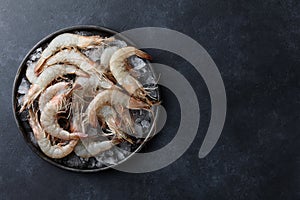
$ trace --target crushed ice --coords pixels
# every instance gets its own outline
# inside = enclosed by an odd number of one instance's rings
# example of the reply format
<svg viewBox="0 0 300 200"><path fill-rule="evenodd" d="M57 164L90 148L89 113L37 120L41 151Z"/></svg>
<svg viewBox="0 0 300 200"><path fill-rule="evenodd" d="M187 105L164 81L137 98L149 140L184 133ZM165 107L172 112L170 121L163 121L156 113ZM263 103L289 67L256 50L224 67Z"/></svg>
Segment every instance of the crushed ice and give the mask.
<svg viewBox="0 0 300 200"><path fill-rule="evenodd" d="M28 91L30 86L28 82L23 78L20 85L19 84L18 93L21 94L26 94Z"/></svg>
<svg viewBox="0 0 300 200"><path fill-rule="evenodd" d="M34 62L38 60L41 56L42 50L41 46L40 48L36 49L34 53L31 55L29 59Z"/></svg>
<svg viewBox="0 0 300 200"><path fill-rule="evenodd" d="M93 61L95 62L99 62L100 60L100 58L104 49L104 47L103 46L99 47L99 46L94 48L88 49L83 51L83 53Z"/></svg>
<svg viewBox="0 0 300 200"><path fill-rule="evenodd" d="M96 156L95 157L97 161L104 164L105 165L114 165L118 163L127 157L130 153L131 152L122 149L115 146L116 147L111 148L111 149L104 152Z"/></svg>
<svg viewBox="0 0 300 200"><path fill-rule="evenodd" d="M138 56L133 56L129 58L129 60L134 67L134 69L139 70L146 66L146 64L142 59L137 57Z"/></svg>
<svg viewBox="0 0 300 200"><path fill-rule="evenodd" d="M30 83L35 83L35 82L37 78L37 76L35 74L34 69L37 62L34 62L30 60L28 61L27 62L26 78L29 80Z"/></svg>
<svg viewBox="0 0 300 200"><path fill-rule="evenodd" d="M127 46L127 43L124 41L116 39L117 40L112 41L107 43L108 46L115 46L119 48L122 48Z"/></svg>

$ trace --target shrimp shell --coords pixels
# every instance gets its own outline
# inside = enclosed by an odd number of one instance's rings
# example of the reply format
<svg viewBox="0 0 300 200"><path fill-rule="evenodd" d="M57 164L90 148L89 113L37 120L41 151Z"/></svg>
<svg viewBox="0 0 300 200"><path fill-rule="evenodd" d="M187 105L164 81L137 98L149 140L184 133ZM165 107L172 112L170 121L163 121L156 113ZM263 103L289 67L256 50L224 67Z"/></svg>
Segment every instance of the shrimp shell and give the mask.
<svg viewBox="0 0 300 200"><path fill-rule="evenodd" d="M53 145L52 146L50 139L48 139L45 132L42 128L38 121L36 114L30 108L29 113L29 122L34 134L36 140L39 146L43 153L49 157L53 158L58 159L62 158L70 154L74 149L78 142L78 139L74 140L70 140L68 144L64 146L59 145L61 144Z"/></svg>
<svg viewBox="0 0 300 200"><path fill-rule="evenodd" d="M67 89L70 84L71 83L63 82L59 82L47 88L41 95L39 99L39 109L42 110L49 101L60 92L66 92Z"/></svg>
<svg viewBox="0 0 300 200"><path fill-rule="evenodd" d="M78 156L83 158L87 158L95 156L101 153L110 149L117 144L117 143L111 140L107 140L95 139L88 138L86 139L82 139L74 149L75 154Z"/></svg>
<svg viewBox="0 0 300 200"><path fill-rule="evenodd" d="M58 122L57 115L58 112L66 108L66 97L71 93L74 88L72 88L72 89L65 93L57 95L53 98L52 98L50 102L47 103L41 113L40 121L42 126L47 133L55 137L66 140L75 139L79 138L80 137L86 137L87 135L83 133L77 132L75 132L71 133L61 128Z"/></svg>
<svg viewBox="0 0 300 200"><path fill-rule="evenodd" d="M124 131L124 128L129 128L124 124L125 123L121 124L123 118L125 117L127 118L128 116L122 116L122 118L121 117L117 115L117 113L113 107L111 106L105 106L100 110L98 111L97 116L101 118L103 122L104 121L105 121L112 133L116 134L117 137L122 138L126 140L131 143L132 143L132 140L126 135L126 131ZM127 120L131 120L131 116L129 115L129 119ZM125 125L125 127L122 126ZM125 121L127 121L126 119Z"/></svg>
<svg viewBox="0 0 300 200"><path fill-rule="evenodd" d="M111 56L110 63L110 69L113 75L119 84L131 95L141 98L146 96L146 92L145 92L141 83L132 76L131 75L127 69L128 67L127 68L128 63L125 61L131 56L136 55L142 58L149 59L151 59L150 55L149 55L142 51L133 47L125 47L118 50Z"/></svg>
<svg viewBox="0 0 300 200"><path fill-rule="evenodd" d="M32 84L28 92L23 99L23 105L19 112L21 112L27 107L32 104L32 103L50 83L59 77L60 77L67 74L77 74L75 75L80 76L89 77L86 73L79 69L71 65L61 65L57 64L59 65L54 65L46 69L38 78L34 84Z"/></svg>
<svg viewBox="0 0 300 200"><path fill-rule="evenodd" d="M144 109L149 110L150 108L151 107L147 104L132 97L131 97L124 93L119 90L115 89L114 90L110 89L112 90L106 90L99 93L90 103L86 111L88 119L92 126L96 127L97 125L97 112L101 109L106 105L119 105L123 107L125 107L129 109Z"/></svg>
<svg viewBox="0 0 300 200"><path fill-rule="evenodd" d="M109 69L109 64L111 57L119 48L115 46L111 46L113 47L107 47L103 52L101 56L100 61L101 65L106 69Z"/></svg>
<svg viewBox="0 0 300 200"><path fill-rule="evenodd" d="M60 50L67 47L76 47L82 49L87 48L91 46L95 46L100 44L103 42L108 41L112 41L115 39L113 38L102 38L99 36L83 36L75 34L68 33L64 33L64 34L59 35L52 40L47 47L42 53L40 59L39 59L35 68L35 72L38 73L41 71L46 60Z"/></svg>
<svg viewBox="0 0 300 200"><path fill-rule="evenodd" d="M75 49L65 49L60 51L48 59L46 63L45 61L44 68L46 68L54 64L63 63L70 64L76 66L86 72L95 72L92 70L94 70L97 64L97 63L91 60L82 53L79 51Z"/></svg>
<svg viewBox="0 0 300 200"><path fill-rule="evenodd" d="M99 64L91 60L83 54L77 50L75 49L66 49L59 52L50 58L48 60L45 64L45 68L58 63L63 63L70 64L76 66L87 73L91 76L93 75L95 76L96 75L100 81L101 85L101 87L105 88L109 88L112 87L113 83L109 80L104 75L106 71L105 69L99 68Z"/></svg>

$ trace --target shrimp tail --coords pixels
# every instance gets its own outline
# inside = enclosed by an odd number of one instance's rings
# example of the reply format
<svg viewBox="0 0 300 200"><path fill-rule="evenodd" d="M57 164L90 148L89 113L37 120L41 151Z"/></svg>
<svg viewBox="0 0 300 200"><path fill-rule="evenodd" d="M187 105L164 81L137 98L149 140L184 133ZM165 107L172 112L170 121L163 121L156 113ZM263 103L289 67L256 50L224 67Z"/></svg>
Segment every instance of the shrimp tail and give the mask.
<svg viewBox="0 0 300 200"><path fill-rule="evenodd" d="M22 112L31 105L32 105L32 104L37 97L41 94L42 90L39 90L32 88L33 90L32 89L29 93L25 95L23 100L23 104L19 112L21 113Z"/></svg>
<svg viewBox="0 0 300 200"><path fill-rule="evenodd" d="M148 60L152 60L152 56L138 49L136 49L135 52L138 57Z"/></svg>

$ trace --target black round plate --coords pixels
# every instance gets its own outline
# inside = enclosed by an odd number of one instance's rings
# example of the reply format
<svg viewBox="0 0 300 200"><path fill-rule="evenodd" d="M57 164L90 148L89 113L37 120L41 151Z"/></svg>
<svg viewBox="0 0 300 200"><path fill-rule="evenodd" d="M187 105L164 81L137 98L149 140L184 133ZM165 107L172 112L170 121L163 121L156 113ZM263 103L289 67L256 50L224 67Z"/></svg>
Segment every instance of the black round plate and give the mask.
<svg viewBox="0 0 300 200"><path fill-rule="evenodd" d="M62 29L55 32L47 36L40 41L30 50L21 63L15 77L12 96L12 100L14 116L16 121L17 125L22 133L24 138L26 142L33 151L40 157L46 161L58 167L68 170L79 172L94 172L110 168L119 164L125 161L138 151L139 151L150 136L154 126L151 128L148 135L141 144L134 148L133 152L123 160L115 165L107 166L99 168L95 167L91 167L87 165L79 167L71 167L67 165L64 159L69 159L69 157L64 158L60 159L52 159L46 156L39 148L36 144L33 144L32 139L33 135L32 130L29 124L27 118L25 121L24 119L27 115L27 110L19 114L19 109L17 100L18 92L18 88L22 80L25 76L27 67L26 63L33 52L40 47L44 47L52 40L57 36L63 33L72 33L83 32L89 35L99 35L105 37L109 37L118 33L114 31L106 28L96 26L86 25L82 25L80 26L75 26ZM130 45L135 46L129 39L121 36L117 37ZM157 111L156 109L154 118L156 118ZM76 156L74 153L70 156ZM150 65L151 70L154 72ZM158 95L159 97L159 90Z"/></svg>

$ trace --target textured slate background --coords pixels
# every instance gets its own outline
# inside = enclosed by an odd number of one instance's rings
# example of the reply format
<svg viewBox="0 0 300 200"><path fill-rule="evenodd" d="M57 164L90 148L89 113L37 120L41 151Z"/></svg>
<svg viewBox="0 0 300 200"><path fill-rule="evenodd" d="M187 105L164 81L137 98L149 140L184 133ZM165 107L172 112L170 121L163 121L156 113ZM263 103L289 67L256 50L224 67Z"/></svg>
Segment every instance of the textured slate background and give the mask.
<svg viewBox="0 0 300 200"><path fill-rule="evenodd" d="M0 134L0 199L37 198L93 199L97 197L103 199L136 199L144 197L150 199L175 199L181 197L195 199L299 199L299 153L300 65L299 53L300 31L299 1L286 0L244 1L230 0L226 1L216 0L182 1L126 1L122 3L116 0L106 1L42 1L0 0L0 75L1 79ZM228 102L228 110L226 122L221 138L211 153L204 159L198 159L197 154L207 128L210 114L209 96L203 81L188 63L176 56L165 52L151 51L156 61L176 68L189 80L200 98L201 120L197 137L186 153L173 164L159 171L143 174L130 174L111 170L94 174L78 174L59 169L38 158L26 145L14 121L11 105L11 93L14 76L22 59L33 45L43 37L61 28L80 24L90 24L103 26L119 31L137 27L152 26L165 27L179 31L192 37L205 47L219 68L226 87ZM172 125L178 124L178 107L170 91L163 90L163 96L170 116L166 127L161 135L145 147L146 152L164 145L174 137ZM169 108L175 107L174 111Z"/></svg>

